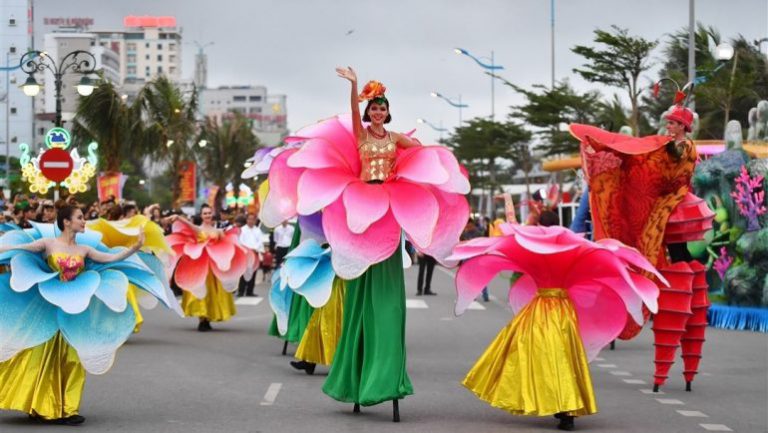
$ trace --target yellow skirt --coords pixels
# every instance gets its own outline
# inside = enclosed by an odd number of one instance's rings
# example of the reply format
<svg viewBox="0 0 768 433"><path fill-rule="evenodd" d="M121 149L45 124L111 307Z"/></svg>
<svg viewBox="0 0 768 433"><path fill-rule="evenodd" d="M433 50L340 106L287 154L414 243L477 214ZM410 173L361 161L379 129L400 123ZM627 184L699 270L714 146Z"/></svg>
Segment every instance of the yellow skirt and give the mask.
<svg viewBox="0 0 768 433"><path fill-rule="evenodd" d="M25 350L5 362L0 363L0 409L16 410L47 419L59 419L78 414L80 403L85 382L85 371L74 348L67 344L62 335L57 332L55 336L45 343Z"/></svg>
<svg viewBox="0 0 768 433"><path fill-rule="evenodd" d="M536 297L502 330L469 372L462 384L473 392L481 399L496 407L517 415L545 416L563 412L576 416L592 414L598 412L586 356L579 333L576 313L564 290L558 289L540 289Z"/></svg>
<svg viewBox="0 0 768 433"><path fill-rule="evenodd" d="M132 284L129 284L127 295L127 300L135 315L136 321L133 333L139 333L144 320L142 315L140 309L138 302L137 297L138 288Z"/></svg>
<svg viewBox="0 0 768 433"><path fill-rule="evenodd" d="M236 313L233 295L225 290L220 282L210 271L206 279L206 285L207 293L204 299L199 299L187 291L183 291L182 302L182 308L186 317L198 317L212 322L229 321Z"/></svg>
<svg viewBox="0 0 768 433"><path fill-rule="evenodd" d="M296 359L322 365L331 365L342 330L343 307L345 294L345 285L343 279L335 278L333 284L331 296L327 304L320 308L314 310L295 355Z"/></svg>

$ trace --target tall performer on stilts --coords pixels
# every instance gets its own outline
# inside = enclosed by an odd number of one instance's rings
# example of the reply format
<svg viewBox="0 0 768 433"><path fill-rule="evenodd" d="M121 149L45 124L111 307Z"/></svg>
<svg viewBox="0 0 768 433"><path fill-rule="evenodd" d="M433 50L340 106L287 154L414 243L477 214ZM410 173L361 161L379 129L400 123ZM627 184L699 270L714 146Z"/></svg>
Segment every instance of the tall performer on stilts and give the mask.
<svg viewBox="0 0 768 433"><path fill-rule="evenodd" d="M686 390L690 391L693 378L698 369L706 324L707 296L703 265L691 259L685 242L702 239L714 217L704 201L689 192L697 157L694 143L685 135L692 132L694 113L684 106L689 96L678 85L674 105L665 116L667 134L637 138L609 132L591 126L576 124L569 125L571 133L581 141L582 162L589 187L594 239L613 238L638 249L670 282L670 288L662 287L659 297L659 312L655 315L653 324L655 352L654 392L665 383L677 349L682 344L685 373ZM643 323L627 318L627 325L619 338L630 339L640 332ZM659 87L658 83L653 87L656 94Z"/></svg>
<svg viewBox="0 0 768 433"><path fill-rule="evenodd" d="M205 203L201 208L202 225L198 226L184 218L175 218L173 225L173 233L166 237L174 255L169 268L174 269L173 276L175 283L183 290L182 299L182 308L186 316L199 318L198 331L203 332L212 330L210 322L228 321L237 313L232 292L236 290L240 278L245 272L248 265L247 251L239 244L239 230L232 228L225 231L215 227L212 208Z"/></svg>
<svg viewBox="0 0 768 433"><path fill-rule="evenodd" d="M515 271L508 298L516 314L476 362L463 381L464 386L491 405L516 415L537 416L554 416L559 420L558 429L574 430L574 417L595 414L597 409L588 363L623 330L627 314L641 321L643 304L655 312L658 289L655 283L642 275L642 271L663 280L650 263L636 250L611 239L591 242L563 227L542 227L501 224L502 237L476 238L458 245L452 258L463 261L456 275L457 300L455 313L461 315L493 278L501 271Z"/></svg>
<svg viewBox="0 0 768 433"><path fill-rule="evenodd" d="M441 146L424 146L407 135L385 130L384 125L391 120L389 100L384 95L385 87L377 81L369 82L358 97L356 73L350 68L337 68L337 74L351 83L351 117L336 117L302 129L286 142L303 142L299 148L283 151L272 163L269 177L270 189L262 209L262 222L273 227L296 214L309 215L322 210L323 231L331 248L333 269L340 278L347 280L341 337L323 391L338 401L354 403L356 413L362 407L393 400L393 421L399 421L398 400L414 392L406 370L405 337L405 290L401 241L403 234L417 249L449 265L456 263L445 260L458 241L470 212L464 194L469 192L469 182L452 153ZM358 104L362 101L368 101L361 120Z"/></svg>
<svg viewBox="0 0 768 433"><path fill-rule="evenodd" d="M137 317L127 303L129 286L133 285L142 293L151 295L181 315L170 288L164 283L165 272L153 256L137 254L144 241L144 234L140 231L134 244L129 248L108 248L101 241L101 233L87 230L82 211L77 207L65 206L58 210L56 225L33 223L33 229L10 231L0 238L0 264L10 264L10 273L0 274L0 409L23 411L33 419L46 423L77 425L86 421L79 413L86 372L103 375L113 364L117 350L133 332Z"/></svg>

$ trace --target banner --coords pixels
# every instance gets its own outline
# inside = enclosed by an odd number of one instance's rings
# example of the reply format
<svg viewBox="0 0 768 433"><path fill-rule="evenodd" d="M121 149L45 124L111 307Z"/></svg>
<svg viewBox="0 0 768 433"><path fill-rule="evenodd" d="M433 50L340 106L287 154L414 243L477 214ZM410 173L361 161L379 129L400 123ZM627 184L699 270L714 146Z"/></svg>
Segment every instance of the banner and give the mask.
<svg viewBox="0 0 768 433"><path fill-rule="evenodd" d="M194 203L196 196L196 164L192 161L182 161L179 165L179 196L177 201L179 204L184 203Z"/></svg>
<svg viewBox="0 0 768 433"><path fill-rule="evenodd" d="M108 199L111 195L117 200L121 200L123 187L128 177L119 172L110 172L108 173L101 173L97 180L97 184L98 200L101 202Z"/></svg>
<svg viewBox="0 0 768 433"><path fill-rule="evenodd" d="M216 202L215 204L216 197L220 188L218 186L214 185L208 188L207 204L213 208L216 209L218 208L215 206Z"/></svg>

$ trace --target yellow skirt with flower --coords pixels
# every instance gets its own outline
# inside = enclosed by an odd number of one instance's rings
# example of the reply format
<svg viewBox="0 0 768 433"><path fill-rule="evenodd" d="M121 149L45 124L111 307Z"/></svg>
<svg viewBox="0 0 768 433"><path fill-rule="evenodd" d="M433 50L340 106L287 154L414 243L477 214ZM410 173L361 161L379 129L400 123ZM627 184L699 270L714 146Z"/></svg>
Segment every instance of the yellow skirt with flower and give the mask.
<svg viewBox="0 0 768 433"><path fill-rule="evenodd" d="M183 291L182 300L182 308L186 317L198 317L212 322L229 321L236 313L236 309L232 293L225 290L219 280L210 272L209 272L206 278L206 285L207 293L204 299L199 299L187 291Z"/></svg>
<svg viewBox="0 0 768 433"><path fill-rule="evenodd" d="M314 310L295 355L296 359L322 365L331 365L342 330L343 307L346 288L343 279L335 278L333 283L330 300L323 307Z"/></svg>
<svg viewBox="0 0 768 433"><path fill-rule="evenodd" d="M20 411L49 420L64 418L78 414L80 403L85 382L85 371L75 350L64 339L61 333L56 333L54 337L42 344L25 350L5 362L0 363L0 409Z"/></svg>
<svg viewBox="0 0 768 433"><path fill-rule="evenodd" d="M564 412L574 416L593 414L598 412L586 356L578 329L578 323L575 310L565 291L560 289L539 289L537 295L497 336L465 377L463 385L473 392L481 399L496 407L517 415L546 416Z"/></svg>

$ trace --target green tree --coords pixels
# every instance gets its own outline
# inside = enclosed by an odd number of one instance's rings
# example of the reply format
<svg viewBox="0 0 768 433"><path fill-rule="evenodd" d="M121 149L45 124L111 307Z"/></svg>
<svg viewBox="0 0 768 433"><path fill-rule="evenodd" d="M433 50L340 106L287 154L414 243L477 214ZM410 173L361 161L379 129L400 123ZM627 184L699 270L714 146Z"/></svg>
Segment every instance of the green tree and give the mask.
<svg viewBox="0 0 768 433"><path fill-rule="evenodd" d="M217 211L225 192L225 185L231 181L237 192L240 182L240 174L244 169L243 162L250 157L259 145L259 141L252 130L252 122L239 113L233 113L232 117L227 118L220 124L214 119L206 118L200 133L200 139L208 141L206 146L198 150L198 160L205 177L219 187L215 200Z"/></svg>
<svg viewBox="0 0 768 433"><path fill-rule="evenodd" d="M502 123L482 118L476 118L465 122L465 126L457 128L443 143L452 148L457 159L468 168L470 176L470 183L476 187L488 190L489 201L500 189L500 185L511 176L511 171L504 171L504 161L512 161L513 168L522 170L528 183L528 173L532 170L534 161L529 148L531 133L518 124L511 122Z"/></svg>
<svg viewBox="0 0 768 433"><path fill-rule="evenodd" d="M630 111L629 124L633 129L633 134L638 135L640 128L640 110L639 99L643 89L639 82L640 76L652 66L649 58L651 52L658 43L654 41L649 41L641 37L633 37L628 34L628 30L613 26L610 31L595 29L595 43L602 44L600 48L585 46L576 46L572 48L573 52L584 57L587 62L580 67L572 70L588 81L605 84L625 90L630 101Z"/></svg>
<svg viewBox="0 0 768 433"><path fill-rule="evenodd" d="M169 174L172 180L173 201L176 206L180 193L179 168L182 161L192 157L192 152L188 143L196 134L197 93L193 90L189 96L185 95L181 90L165 76L161 76L146 85L140 92L137 99L142 108L145 124L144 137L141 141L145 146L142 150L156 161L167 164Z"/></svg>
<svg viewBox="0 0 768 433"><path fill-rule="evenodd" d="M72 128L73 141L77 145L96 141L99 146L99 155L101 160L100 169L107 172L114 172L119 171L121 163L128 156L136 153L130 151L132 146L141 138L141 113L139 104L127 105L118 93L112 83L104 80L100 82L91 95L80 98L78 104Z"/></svg>

